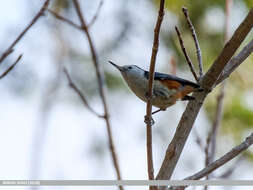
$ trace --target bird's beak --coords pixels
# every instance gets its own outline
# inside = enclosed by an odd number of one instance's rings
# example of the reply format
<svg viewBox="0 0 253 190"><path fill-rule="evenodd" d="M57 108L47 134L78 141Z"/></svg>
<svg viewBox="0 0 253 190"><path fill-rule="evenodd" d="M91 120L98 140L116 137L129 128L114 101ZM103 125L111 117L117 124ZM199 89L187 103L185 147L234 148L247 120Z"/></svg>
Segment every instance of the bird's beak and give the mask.
<svg viewBox="0 0 253 190"><path fill-rule="evenodd" d="M108 62L113 65L115 67L120 71L123 71L123 67L117 65L111 61Z"/></svg>

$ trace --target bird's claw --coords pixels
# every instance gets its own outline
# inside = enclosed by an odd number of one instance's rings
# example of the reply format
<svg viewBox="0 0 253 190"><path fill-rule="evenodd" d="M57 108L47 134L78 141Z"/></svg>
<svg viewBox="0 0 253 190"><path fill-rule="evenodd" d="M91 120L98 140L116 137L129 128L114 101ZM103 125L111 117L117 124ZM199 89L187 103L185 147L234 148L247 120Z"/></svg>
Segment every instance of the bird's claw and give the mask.
<svg viewBox="0 0 253 190"><path fill-rule="evenodd" d="M153 116L149 116L145 115L144 120L145 123L150 126L154 125L155 122L154 121L152 117Z"/></svg>

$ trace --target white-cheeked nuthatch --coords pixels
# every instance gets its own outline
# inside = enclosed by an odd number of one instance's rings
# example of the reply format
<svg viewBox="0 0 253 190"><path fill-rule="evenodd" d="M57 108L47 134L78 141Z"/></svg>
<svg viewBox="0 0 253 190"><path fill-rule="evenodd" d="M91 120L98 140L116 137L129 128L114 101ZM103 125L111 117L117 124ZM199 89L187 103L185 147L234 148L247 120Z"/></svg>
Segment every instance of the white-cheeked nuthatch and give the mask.
<svg viewBox="0 0 253 190"><path fill-rule="evenodd" d="M195 91L201 91L203 90L200 85L184 79L172 75L156 72L154 76L153 91L153 96L151 100L152 105L156 107L161 108L153 113L155 113L161 110L165 110L169 107L173 105L179 100L194 100L194 97L187 95ZM135 65L130 65L120 66L110 61L109 62L118 69L129 87L140 99L146 102L147 100L148 84L149 76L149 72L144 70L139 67Z"/></svg>

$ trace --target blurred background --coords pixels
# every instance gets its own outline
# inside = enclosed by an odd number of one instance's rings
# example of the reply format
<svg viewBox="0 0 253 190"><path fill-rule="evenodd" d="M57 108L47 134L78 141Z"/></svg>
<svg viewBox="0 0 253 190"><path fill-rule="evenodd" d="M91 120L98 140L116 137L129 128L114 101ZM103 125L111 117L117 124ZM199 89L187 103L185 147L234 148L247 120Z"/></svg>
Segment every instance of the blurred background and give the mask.
<svg viewBox="0 0 253 190"><path fill-rule="evenodd" d="M15 47L14 53L9 56L0 67L1 73L14 62L17 56L23 52L23 57L20 63L4 78L0 82L0 147L2 151L0 161L0 178L4 180L11 179L116 179L115 173L108 145L108 139L104 120L89 112L75 92L69 87L67 79L63 71L63 67L67 68L74 82L82 91L92 108L102 114L103 108L96 81L96 77L86 36L80 31L58 20L47 11ZM120 73L107 62L110 60L120 65L135 64L147 70L149 66L153 37L153 31L157 16L158 0L104 0L97 18L90 28L90 32L99 58L99 62L105 73L106 92L114 142L123 179L147 179L146 148L146 131L144 123L146 104L137 98L128 88L122 79ZM222 49L224 43L225 1L218 0L206 1L166 0L166 11L161 30L159 51L157 59L156 70L165 73L173 73L180 77L194 81L181 50L174 28L176 24L181 32L190 57L197 68L196 50L184 16L181 10L183 6L187 7L199 39L204 65L204 72L208 69ZM216 158L222 155L241 142L252 132L253 120L253 85L252 68L253 56L251 55L231 76L226 84L226 90L224 102L224 117L218 132ZM182 179L196 172L204 167L205 161L205 154L200 144L205 145L207 136L213 123L219 86L207 98L195 123L194 128L189 138L173 175L171 179ZM44 1L11 0L2 2L0 9L0 53L4 52L40 9ZM174 134L176 127L185 108L187 102L179 102L165 111L154 115L155 124L153 128L153 151L155 176L159 169L167 147ZM230 179L253 179L253 150L251 147L246 153L230 162L213 173L217 177L232 168L234 170L225 178ZM231 11L229 32L231 35L247 14L249 9L253 6L253 0L234 0ZM71 0L51 0L49 8L78 24L80 24ZM87 24L92 19L100 4L100 0L81 0L81 5ZM110 187L90 187L82 189L118 189ZM252 31L244 42L241 48L253 37ZM223 187L211 187L208 189L226 189ZM229 189L243 189L240 187L233 187ZM138 187L138 189L147 189L147 187ZM133 186L125 189L135 189ZM47 187L42 189L56 189ZM249 189L253 187L243 187Z"/></svg>

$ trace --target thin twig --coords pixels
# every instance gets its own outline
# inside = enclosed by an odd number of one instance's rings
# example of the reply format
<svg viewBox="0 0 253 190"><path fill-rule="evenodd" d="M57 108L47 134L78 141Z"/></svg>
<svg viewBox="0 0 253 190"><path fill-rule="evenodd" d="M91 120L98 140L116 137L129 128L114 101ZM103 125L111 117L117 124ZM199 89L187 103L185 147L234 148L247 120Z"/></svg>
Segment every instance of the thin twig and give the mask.
<svg viewBox="0 0 253 190"><path fill-rule="evenodd" d="M234 33L231 39L227 42L225 46L217 58L207 72L200 81L201 86L205 89L203 92L198 92L193 93L194 98L195 96L195 101L190 101L187 106L182 116L177 128L174 136L166 151L166 154L161 167L156 178L157 179L170 179L174 171L176 164L177 164L185 144L187 140L192 129L192 127L207 95L212 89L214 87L217 80L232 57L243 41L251 30L253 26L252 17L253 19L253 7L246 17L242 22Z"/></svg>
<svg viewBox="0 0 253 190"><path fill-rule="evenodd" d="M215 157L216 147L216 140L218 131L220 127L223 116L223 108L225 92L225 81L224 81L221 86L220 91L217 97L217 102L215 116L214 121L212 127L212 129L209 133L207 140L205 151L206 158L205 161L205 167L213 161ZM226 17L225 18L225 25L224 40L224 44L228 41L229 35L229 19L232 6L232 0L226 0L226 4L225 13ZM209 186L205 186L205 189L207 190ZM209 179L209 175L208 176L207 174L206 179Z"/></svg>
<svg viewBox="0 0 253 190"><path fill-rule="evenodd" d="M199 65L199 76L202 77L203 75L203 71L202 56L201 51L197 37L194 27L192 23L188 14L188 12L187 8L183 7L182 10L186 18L187 22L192 34L193 39L194 39L196 50L197 57Z"/></svg>
<svg viewBox="0 0 253 190"><path fill-rule="evenodd" d="M211 163L203 169L196 173L188 177L184 178L184 180L198 180L208 175L228 162L233 159L241 153L249 148L253 143L253 133L251 133L251 135L246 138L243 142L232 149L221 157L215 161ZM188 187L186 186L180 186L176 187L172 187L169 189L178 190L183 190Z"/></svg>
<svg viewBox="0 0 253 190"><path fill-rule="evenodd" d="M219 95L217 97L217 104L215 113L215 117L211 130L208 135L206 142L205 153L205 166L206 166L212 162L213 162L215 156L216 146L216 141L218 130L220 127L223 115L223 103L225 92L225 83L223 82L221 87ZM207 174L206 179L209 179L209 177ZM207 186L205 186L205 189L207 189Z"/></svg>
<svg viewBox="0 0 253 190"><path fill-rule="evenodd" d="M115 151L113 139L111 129L111 125L110 123L108 111L107 104L105 96L103 81L103 76L102 78L103 73L100 70L100 66L98 62L97 56L93 42L90 35L85 21L79 4L78 0L73 0L74 6L78 15L79 20L80 20L83 31L86 36L88 40L89 45L92 57L93 64L95 68L97 79L99 89L99 93L103 104L105 119L106 124L110 150L113 161L114 167L116 171L118 180L121 180L121 176L118 161L118 159ZM120 190L124 190L122 186L119 186Z"/></svg>
<svg viewBox="0 0 253 190"><path fill-rule="evenodd" d="M4 59L12 52L14 47L21 39L26 33L36 22L42 15L43 17L43 15L49 4L49 0L46 0L43 5L39 12L37 13L30 23L20 34L14 41L6 50L2 55L0 58L0 65Z"/></svg>
<svg viewBox="0 0 253 190"><path fill-rule="evenodd" d="M193 134L195 137L195 141L198 146L199 146L200 150L204 151L204 146L200 136L199 135L196 129L195 131L193 128Z"/></svg>
<svg viewBox="0 0 253 190"><path fill-rule="evenodd" d="M80 30L82 30L82 28L78 25L76 24L72 21L67 18L64 17L60 15L56 12L54 10L48 9L46 10L50 13L56 18L70 25L71 26Z"/></svg>
<svg viewBox="0 0 253 190"><path fill-rule="evenodd" d="M186 50L182 39L181 34L177 27L175 25L175 29L177 33L181 48L183 52L187 62L194 77L197 82L199 81L197 76L193 65L191 61L189 56L188 55Z"/></svg>
<svg viewBox="0 0 253 190"><path fill-rule="evenodd" d="M152 106L151 101L153 93L153 85L155 68L156 58L159 46L159 36L161 25L163 19L164 13L164 6L165 0L161 0L160 2L160 6L156 23L154 31L154 38L153 42L152 53L150 63L149 73L148 90L148 99L146 107L146 116L145 116L147 120L146 124L147 149L147 156L148 172L149 180L153 180L154 178L153 158L152 151L152 118L151 114L152 110ZM157 189L157 187L153 186L149 186L150 190L153 189Z"/></svg>
<svg viewBox="0 0 253 190"><path fill-rule="evenodd" d="M20 55L19 56L16 60L4 73L0 75L0 79L4 78L16 65L21 59L23 55L22 54Z"/></svg>
<svg viewBox="0 0 253 190"><path fill-rule="evenodd" d="M87 27L90 28L95 22L99 14L103 4L104 3L103 0L101 0L98 6L97 10L95 14L89 23L88 25L87 23Z"/></svg>
<svg viewBox="0 0 253 190"><path fill-rule="evenodd" d="M253 132L251 135L246 138L244 142L243 142L239 145L235 147L224 155L215 161L210 164L206 167L193 175L192 175L188 177L184 179L186 180L197 180L202 178L209 174L213 171L225 164L229 161L236 157L237 156L244 151L248 149L247 148L253 144Z"/></svg>
<svg viewBox="0 0 253 190"><path fill-rule="evenodd" d="M231 73L243 63L249 56L253 51L253 38L237 55L230 60L224 69L224 70L218 79L215 85L217 85L216 86L229 77Z"/></svg>
<svg viewBox="0 0 253 190"><path fill-rule="evenodd" d="M85 97L81 91L75 84L71 78L66 68L63 69L63 70L66 75L67 79L68 79L69 85L78 95L81 99L83 103L87 108L88 110L97 116L101 118L104 118L104 116L99 114L95 111L92 108L88 103Z"/></svg>

